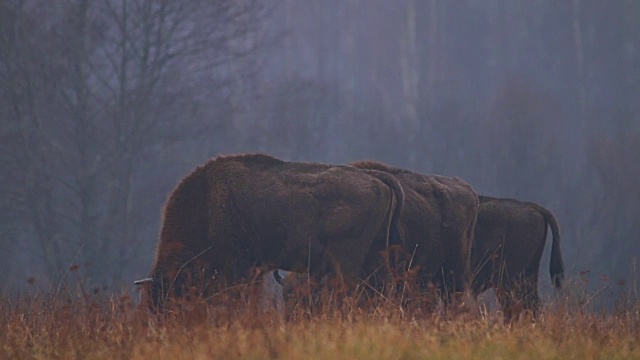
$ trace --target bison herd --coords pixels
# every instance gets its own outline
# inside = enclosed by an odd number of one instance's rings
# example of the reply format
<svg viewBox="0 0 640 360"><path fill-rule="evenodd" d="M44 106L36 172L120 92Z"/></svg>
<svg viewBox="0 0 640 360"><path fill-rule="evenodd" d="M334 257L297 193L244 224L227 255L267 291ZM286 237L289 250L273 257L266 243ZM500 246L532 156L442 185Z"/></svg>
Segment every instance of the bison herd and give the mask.
<svg viewBox="0 0 640 360"><path fill-rule="evenodd" d="M277 269L306 274L317 284L340 284L347 292L366 282L367 288L379 293L394 279L412 277L420 293L438 293L446 306L468 290L475 296L493 287L501 304L507 321L521 308L537 315L540 301L537 290L538 270L549 226L553 235L550 274L557 289L562 285L563 267L557 221L548 210L534 203L480 196L463 180L453 177L421 174L371 161L358 162L343 166L285 161L263 154L217 156L184 177L171 193L163 210L161 230L154 263L148 278L135 282L142 287L142 304L157 312L173 300L195 296L208 298L259 273L273 272Z"/></svg>

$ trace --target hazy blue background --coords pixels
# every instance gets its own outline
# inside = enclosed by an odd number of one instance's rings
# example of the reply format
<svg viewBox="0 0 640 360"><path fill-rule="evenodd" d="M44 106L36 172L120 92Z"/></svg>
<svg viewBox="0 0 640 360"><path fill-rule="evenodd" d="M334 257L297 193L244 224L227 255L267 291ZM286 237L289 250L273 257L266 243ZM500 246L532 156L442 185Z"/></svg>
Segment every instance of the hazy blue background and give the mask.
<svg viewBox="0 0 640 360"><path fill-rule="evenodd" d="M553 211L560 222L566 270L580 282L580 271L590 271L588 278L594 288L635 290L640 272L634 268L640 249L640 2L631 0L451 0L278 0L158 1L136 0L0 0L0 288L7 293L32 286L52 290L79 277L87 286L112 290L130 287L131 281L147 275L157 238L162 204L177 181L198 164L217 154L262 151L285 159L339 163L371 158L422 172L460 176L482 193L538 202ZM547 257L542 264L544 287L549 288Z"/></svg>

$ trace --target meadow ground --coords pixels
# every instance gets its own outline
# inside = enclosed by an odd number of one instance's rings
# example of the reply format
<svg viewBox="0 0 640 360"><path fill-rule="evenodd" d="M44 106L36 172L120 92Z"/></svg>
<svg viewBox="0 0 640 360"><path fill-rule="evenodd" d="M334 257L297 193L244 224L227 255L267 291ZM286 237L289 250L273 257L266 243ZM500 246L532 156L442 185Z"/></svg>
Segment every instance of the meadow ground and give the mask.
<svg viewBox="0 0 640 360"><path fill-rule="evenodd" d="M167 316L159 317L137 308L129 296L89 295L81 290L57 295L33 295L0 299L0 359L321 359L602 359L640 359L640 309L632 304L612 312L586 311L583 307L561 300L548 304L539 320L534 322L524 319L510 326L503 325L499 311L486 311L476 304L470 304L455 314L424 315L419 309L402 311L392 303L379 301L366 306L354 307L346 301L339 303L329 301L312 309L299 301L289 307L285 320L282 314L264 311L258 297L247 294L206 306L196 303L182 305Z"/></svg>

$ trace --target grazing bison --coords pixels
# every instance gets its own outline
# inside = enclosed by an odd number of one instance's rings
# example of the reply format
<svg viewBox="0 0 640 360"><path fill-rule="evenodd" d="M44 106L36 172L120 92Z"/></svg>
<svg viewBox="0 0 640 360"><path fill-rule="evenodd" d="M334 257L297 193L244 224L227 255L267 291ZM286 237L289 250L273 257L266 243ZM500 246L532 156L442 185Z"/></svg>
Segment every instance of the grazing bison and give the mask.
<svg viewBox="0 0 640 360"><path fill-rule="evenodd" d="M505 321L509 322L520 309L528 310L537 316L540 301L537 288L539 264L545 245L548 225L551 229L553 237L550 266L550 275L556 288L560 289L562 285L564 269L560 248L560 238L557 221L551 212L537 204L515 200L480 196L480 204L475 232L475 240L472 252L472 268L474 272L472 289L475 296L493 287L504 311Z"/></svg>
<svg viewBox="0 0 640 360"><path fill-rule="evenodd" d="M397 236L397 222L403 206L403 189L395 178L383 172L363 170L351 167L308 163L287 162L262 154L220 156L197 168L183 179L171 193L164 209L160 237L150 278L136 282L146 284L143 290L143 301L152 308L162 305L164 299L184 296L187 289L205 297L250 275L250 269L282 269L308 273L318 280L328 275L339 275L346 281L355 279L373 240L382 237L388 240L390 234Z"/></svg>
<svg viewBox="0 0 640 360"><path fill-rule="evenodd" d="M433 175L426 175L392 167L378 162L362 161L350 165L360 168L380 170L394 175L401 182L405 196L404 208L400 221L400 244L407 261L403 264L394 264L406 270L410 267L417 270L421 289L425 289L433 285L438 289L446 304L450 301L453 294L465 291L470 277L469 268L474 229L478 207L478 196L471 186L462 180L457 178ZM379 254L384 248L380 246L381 241L377 241L372 248L365 263L364 271L366 276L377 270L382 259Z"/></svg>

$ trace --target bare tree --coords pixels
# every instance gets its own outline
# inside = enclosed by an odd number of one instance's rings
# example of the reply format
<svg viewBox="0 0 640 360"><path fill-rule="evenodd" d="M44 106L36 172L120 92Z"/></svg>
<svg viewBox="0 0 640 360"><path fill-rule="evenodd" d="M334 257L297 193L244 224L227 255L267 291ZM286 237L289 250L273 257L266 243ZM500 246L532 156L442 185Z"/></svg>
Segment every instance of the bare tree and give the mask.
<svg viewBox="0 0 640 360"><path fill-rule="evenodd" d="M41 15L36 7L26 1L15 1L2 3L2 39L1 72L4 108L3 117L3 134L7 141L3 143L2 160L12 178L2 186L9 192L8 199L12 199L13 217L3 217L13 224L12 233L3 228L3 237L15 240L33 239L45 270L51 272L60 267L61 250L57 241L63 231L59 226L59 214L53 210L56 205L51 162L49 156L56 151L53 144L45 137L44 130L47 125L41 116L42 104L46 102L46 94L50 88L46 74L46 68L42 54L46 46L43 40L29 36L30 32L47 25L36 21L37 16ZM29 251L29 248L21 248L20 251ZM25 13L31 13L34 17L28 17Z"/></svg>
<svg viewBox="0 0 640 360"><path fill-rule="evenodd" d="M22 137L11 149L23 158L10 161L23 167L27 178L21 190L28 215L28 227L33 231L48 273L56 283L64 276L67 266L78 263L86 279L93 284L113 284L123 280L123 272L140 251L139 225L146 210L132 200L132 187L143 152L160 145L167 146L207 128L213 121L204 118L213 99L223 94L230 81L229 76L256 47L262 6L254 0L197 1L103 0L62 0L45 4L54 11L47 13L37 11L45 5L37 0L26 0L10 5L13 21L5 47L10 50L2 59L3 75L8 79L6 91L10 96L13 113L6 115ZM190 117L188 126L180 121Z"/></svg>

